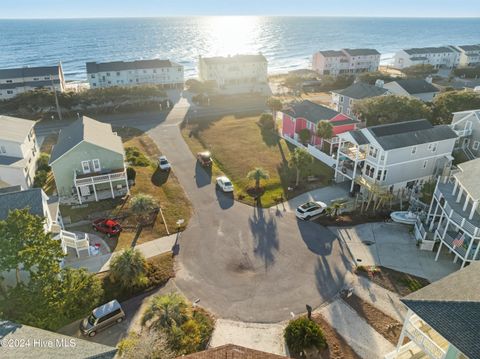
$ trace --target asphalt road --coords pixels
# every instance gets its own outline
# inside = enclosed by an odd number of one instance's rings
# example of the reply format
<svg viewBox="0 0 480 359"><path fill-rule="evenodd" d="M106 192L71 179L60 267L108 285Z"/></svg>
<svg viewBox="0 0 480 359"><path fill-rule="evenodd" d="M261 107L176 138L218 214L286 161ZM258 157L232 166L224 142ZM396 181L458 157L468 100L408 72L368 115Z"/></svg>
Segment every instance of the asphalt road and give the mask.
<svg viewBox="0 0 480 359"><path fill-rule="evenodd" d="M351 261L347 249L329 230L315 223L298 221L293 214L282 210L254 208L234 201L232 197L219 192L211 182L210 175L196 161L182 137L178 126L188 113L188 103L183 99L159 126L149 130L149 134L172 163L173 168L193 205L195 212L180 240L179 267L175 280L176 285L192 301L200 299L200 304L223 318L255 322L278 322L289 318L291 313L304 313L306 303L315 308L336 294L343 287L344 274L349 270Z"/></svg>

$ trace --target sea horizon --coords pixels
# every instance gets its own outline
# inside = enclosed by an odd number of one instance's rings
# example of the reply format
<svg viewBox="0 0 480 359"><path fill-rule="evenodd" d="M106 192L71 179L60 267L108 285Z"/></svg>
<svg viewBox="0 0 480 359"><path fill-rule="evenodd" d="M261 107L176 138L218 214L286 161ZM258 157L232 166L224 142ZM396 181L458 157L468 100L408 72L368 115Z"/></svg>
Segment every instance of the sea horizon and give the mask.
<svg viewBox="0 0 480 359"><path fill-rule="evenodd" d="M173 16L151 17L119 17L31 19L0 19L0 68L50 65L62 62L67 81L86 81L85 63L91 61L103 62L114 61L127 61L154 58L169 59L184 65L186 78L195 77L198 56L223 56L241 53L263 53L269 62L269 73L284 73L295 69L309 68L313 53L320 50L348 48L376 48L382 55L382 64L388 64L395 51L405 48L450 45L480 44L480 17L411 17L293 16L272 16L242 15L238 16Z"/></svg>

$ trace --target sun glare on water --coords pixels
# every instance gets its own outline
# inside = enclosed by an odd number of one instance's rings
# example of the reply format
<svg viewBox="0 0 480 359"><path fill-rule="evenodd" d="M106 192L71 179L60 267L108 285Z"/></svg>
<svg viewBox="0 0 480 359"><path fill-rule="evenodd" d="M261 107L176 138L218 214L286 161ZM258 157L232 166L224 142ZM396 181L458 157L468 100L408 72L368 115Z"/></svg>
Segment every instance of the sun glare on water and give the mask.
<svg viewBox="0 0 480 359"><path fill-rule="evenodd" d="M257 53L259 49L257 39L261 31L261 20L259 17L237 16L223 16L221 17L209 17L204 19L207 23L207 27L209 31L207 50L210 55L216 55L220 56L233 55L243 53Z"/></svg>

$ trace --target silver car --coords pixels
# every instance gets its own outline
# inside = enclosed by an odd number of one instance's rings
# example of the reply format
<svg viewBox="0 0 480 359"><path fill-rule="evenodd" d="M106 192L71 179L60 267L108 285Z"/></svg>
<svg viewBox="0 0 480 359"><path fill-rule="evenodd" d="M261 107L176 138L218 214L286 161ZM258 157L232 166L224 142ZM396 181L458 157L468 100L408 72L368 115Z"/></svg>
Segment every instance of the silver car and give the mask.
<svg viewBox="0 0 480 359"><path fill-rule="evenodd" d="M80 329L83 335L87 335L91 337L95 336L98 331L116 323L119 323L123 321L125 317L125 313L117 300L113 300L94 309L90 315L82 321L80 325Z"/></svg>

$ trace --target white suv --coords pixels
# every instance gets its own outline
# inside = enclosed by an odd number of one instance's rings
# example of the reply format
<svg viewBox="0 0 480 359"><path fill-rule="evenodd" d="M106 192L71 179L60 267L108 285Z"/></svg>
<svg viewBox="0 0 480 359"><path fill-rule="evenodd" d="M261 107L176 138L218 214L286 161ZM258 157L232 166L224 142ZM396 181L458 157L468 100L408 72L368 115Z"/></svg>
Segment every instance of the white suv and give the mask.
<svg viewBox="0 0 480 359"><path fill-rule="evenodd" d="M303 204L296 209L296 214L297 218L304 220L308 220L316 216L322 214L326 207L327 207L325 203L318 201L312 202L314 201L311 201L304 204Z"/></svg>
<svg viewBox="0 0 480 359"><path fill-rule="evenodd" d="M221 189L224 192L233 192L234 190L233 184L231 182L226 176L221 176L216 178L216 183L217 187Z"/></svg>
<svg viewBox="0 0 480 359"><path fill-rule="evenodd" d="M166 156L160 156L158 160L158 165L161 170L166 171L170 170L171 169L171 165L168 160Z"/></svg>

